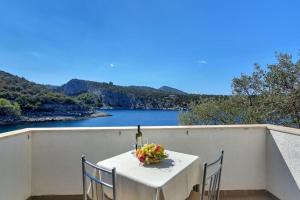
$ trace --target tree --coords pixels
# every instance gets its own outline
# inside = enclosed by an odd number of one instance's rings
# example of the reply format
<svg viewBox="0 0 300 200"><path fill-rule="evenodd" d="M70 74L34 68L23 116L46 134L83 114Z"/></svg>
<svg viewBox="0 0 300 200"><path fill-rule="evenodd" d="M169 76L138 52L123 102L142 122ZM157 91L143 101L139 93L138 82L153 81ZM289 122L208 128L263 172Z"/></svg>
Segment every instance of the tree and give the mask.
<svg viewBox="0 0 300 200"><path fill-rule="evenodd" d="M190 111L182 113L180 116L180 121L182 124L189 125L197 124L204 125L233 124L257 123L258 123L257 119L252 111L247 106L243 106L243 101L245 100L237 96L232 97L224 99L213 100L200 104L193 104Z"/></svg>
<svg viewBox="0 0 300 200"><path fill-rule="evenodd" d="M85 93L81 94L77 96L77 100L87 106L92 107L96 107L96 108L104 106L103 105L101 99L101 98L94 94L90 93Z"/></svg>
<svg viewBox="0 0 300 200"><path fill-rule="evenodd" d="M277 56L278 64L268 65L268 70L265 75L264 78L265 87L264 94L265 101L269 104L272 109L273 117L282 124L290 126L293 125L297 125L300 129L300 65L300 59L295 63L293 63L291 55L285 54L278 54Z"/></svg>
<svg viewBox="0 0 300 200"><path fill-rule="evenodd" d="M294 63L291 55L285 54L276 54L277 63L267 66L265 71L257 64L255 64L254 72L250 75L241 74L241 76L233 79L232 84L233 95L230 98L226 99L213 100L209 102L201 104L193 104L190 111L181 115L181 123L186 124L231 124L242 123L246 124L255 123L271 123L295 127L300 127L300 60Z"/></svg>
<svg viewBox="0 0 300 200"><path fill-rule="evenodd" d="M5 99L1 98L0 99L0 116L11 117L20 117L21 113L21 111L20 107L18 103L12 103L9 101Z"/></svg>
<svg viewBox="0 0 300 200"><path fill-rule="evenodd" d="M265 72L262 70L258 64L255 64L255 71L253 72L251 76L246 75L242 74L240 78L234 78L232 82L233 94L238 96L245 97L248 99L248 103L251 107L254 103L255 97L261 94L264 89L263 78L265 76Z"/></svg>

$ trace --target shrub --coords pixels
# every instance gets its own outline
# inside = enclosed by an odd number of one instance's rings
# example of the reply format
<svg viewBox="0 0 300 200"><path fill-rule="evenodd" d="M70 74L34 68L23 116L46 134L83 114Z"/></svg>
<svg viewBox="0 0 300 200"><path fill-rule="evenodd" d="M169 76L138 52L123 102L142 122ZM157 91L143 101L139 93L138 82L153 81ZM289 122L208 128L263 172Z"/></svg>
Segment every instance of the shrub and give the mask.
<svg viewBox="0 0 300 200"><path fill-rule="evenodd" d="M0 99L0 115L3 116L20 117L21 113L21 110L19 104L15 102L16 103L12 103L8 100L1 98Z"/></svg>

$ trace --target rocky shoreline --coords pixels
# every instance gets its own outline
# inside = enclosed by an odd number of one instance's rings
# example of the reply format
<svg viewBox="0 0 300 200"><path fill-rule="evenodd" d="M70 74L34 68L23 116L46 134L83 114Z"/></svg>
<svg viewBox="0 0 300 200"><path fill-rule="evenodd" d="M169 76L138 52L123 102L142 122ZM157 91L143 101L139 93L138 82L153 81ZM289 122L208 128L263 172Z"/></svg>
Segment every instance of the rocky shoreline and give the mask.
<svg viewBox="0 0 300 200"><path fill-rule="evenodd" d="M40 115L36 116L32 115L28 116L23 116L19 119L8 118L6 119L0 119L0 125L12 125L29 123L40 122L45 122L64 121L71 121L87 119L92 118L103 117L107 117L112 115L102 112L96 112L90 114L81 116L79 115L66 115L68 116L62 115Z"/></svg>

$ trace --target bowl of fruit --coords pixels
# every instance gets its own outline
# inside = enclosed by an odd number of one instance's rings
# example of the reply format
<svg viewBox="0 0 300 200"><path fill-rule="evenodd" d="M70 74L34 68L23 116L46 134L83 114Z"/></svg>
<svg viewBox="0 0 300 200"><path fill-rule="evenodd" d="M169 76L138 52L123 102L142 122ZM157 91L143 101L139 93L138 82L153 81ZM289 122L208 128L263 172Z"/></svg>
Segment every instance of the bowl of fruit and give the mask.
<svg viewBox="0 0 300 200"><path fill-rule="evenodd" d="M156 164L167 158L168 156L163 146L158 144L146 144L140 148L139 147L136 151L136 156L141 163L146 164Z"/></svg>

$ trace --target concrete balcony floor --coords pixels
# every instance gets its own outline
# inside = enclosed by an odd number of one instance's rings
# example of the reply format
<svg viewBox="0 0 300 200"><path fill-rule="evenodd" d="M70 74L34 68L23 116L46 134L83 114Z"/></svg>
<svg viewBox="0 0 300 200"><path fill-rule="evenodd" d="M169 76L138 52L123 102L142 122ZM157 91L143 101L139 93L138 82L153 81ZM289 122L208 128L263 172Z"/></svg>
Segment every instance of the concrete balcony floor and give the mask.
<svg viewBox="0 0 300 200"><path fill-rule="evenodd" d="M259 191L238 191L222 192L220 196L220 200L277 200L279 199L275 197L269 193L263 190ZM190 198L189 196L188 200L200 200L200 194L197 192L192 192Z"/></svg>

